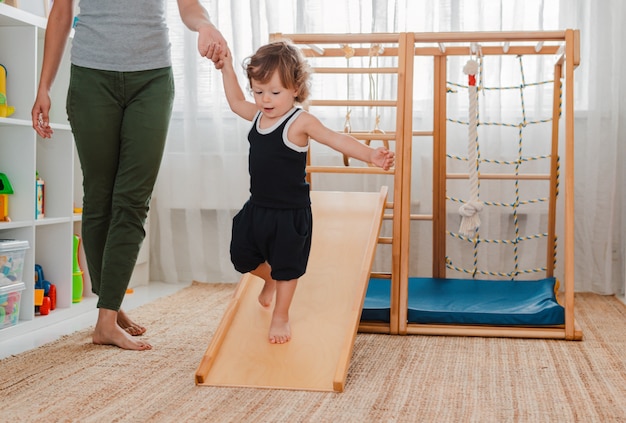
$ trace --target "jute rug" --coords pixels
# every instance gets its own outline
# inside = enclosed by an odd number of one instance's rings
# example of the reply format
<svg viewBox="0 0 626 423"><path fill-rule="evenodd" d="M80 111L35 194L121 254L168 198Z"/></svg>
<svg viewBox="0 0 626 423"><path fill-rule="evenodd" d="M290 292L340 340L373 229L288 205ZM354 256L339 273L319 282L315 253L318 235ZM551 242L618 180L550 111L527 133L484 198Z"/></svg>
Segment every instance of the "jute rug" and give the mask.
<svg viewBox="0 0 626 423"><path fill-rule="evenodd" d="M7 422L381 422L626 422L626 306L613 297L577 294L577 320L584 333L583 342L541 340L358 334L344 393L326 393L253 389L200 387L194 385L194 374L234 289L234 285L195 283L177 293L132 311L131 315L149 328L146 336L155 348L146 352L131 352L112 347L95 346L90 343L90 330L80 331L39 348L0 361L0 419Z"/></svg>

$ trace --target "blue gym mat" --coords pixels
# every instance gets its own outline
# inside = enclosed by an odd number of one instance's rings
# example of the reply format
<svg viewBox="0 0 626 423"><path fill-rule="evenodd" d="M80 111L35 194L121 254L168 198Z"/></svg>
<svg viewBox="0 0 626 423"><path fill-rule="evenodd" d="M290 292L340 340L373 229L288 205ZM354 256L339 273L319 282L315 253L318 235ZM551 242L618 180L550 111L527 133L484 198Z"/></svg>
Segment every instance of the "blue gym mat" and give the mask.
<svg viewBox="0 0 626 423"><path fill-rule="evenodd" d="M564 325L564 309L556 300L554 291L555 279L549 278L533 281L494 281L462 279L409 278L408 303L408 322L423 324L452 324L518 326ZM371 278L369 283L360 321L375 322L390 322L390 280Z"/></svg>

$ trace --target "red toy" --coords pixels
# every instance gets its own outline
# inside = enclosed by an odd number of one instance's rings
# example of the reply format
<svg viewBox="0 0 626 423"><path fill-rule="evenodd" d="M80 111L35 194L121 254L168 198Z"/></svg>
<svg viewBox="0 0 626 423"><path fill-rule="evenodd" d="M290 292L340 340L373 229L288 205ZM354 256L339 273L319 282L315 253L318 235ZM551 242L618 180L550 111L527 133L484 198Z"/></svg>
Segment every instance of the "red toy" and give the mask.
<svg viewBox="0 0 626 423"><path fill-rule="evenodd" d="M45 279L42 267L35 263L35 312L41 315L47 315L52 310L56 309L56 286Z"/></svg>

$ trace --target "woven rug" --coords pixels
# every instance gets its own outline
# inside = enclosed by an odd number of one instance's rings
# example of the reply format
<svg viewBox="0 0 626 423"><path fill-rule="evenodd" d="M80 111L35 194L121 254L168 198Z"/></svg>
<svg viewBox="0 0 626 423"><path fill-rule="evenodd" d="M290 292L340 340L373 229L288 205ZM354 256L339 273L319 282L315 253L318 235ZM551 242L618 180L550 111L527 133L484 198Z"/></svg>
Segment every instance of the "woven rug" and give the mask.
<svg viewBox="0 0 626 423"><path fill-rule="evenodd" d="M39 348L0 361L0 417L6 422L359 422L626 422L626 306L613 297L585 294L576 294L576 318L584 333L583 342L548 340L358 334L344 393L334 393L194 386L194 374L234 290L233 284L207 284L194 282L190 287L132 311L131 316L149 328L146 337L153 345L154 350L142 352L124 351L114 347L92 345L90 337L91 329L82 330Z"/></svg>

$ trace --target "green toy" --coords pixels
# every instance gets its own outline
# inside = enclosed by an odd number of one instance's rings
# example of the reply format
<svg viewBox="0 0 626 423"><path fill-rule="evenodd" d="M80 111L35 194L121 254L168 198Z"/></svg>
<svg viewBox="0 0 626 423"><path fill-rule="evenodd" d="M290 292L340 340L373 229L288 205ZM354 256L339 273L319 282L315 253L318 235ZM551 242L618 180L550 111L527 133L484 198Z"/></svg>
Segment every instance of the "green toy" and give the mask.
<svg viewBox="0 0 626 423"><path fill-rule="evenodd" d="M15 193L8 178L4 173L0 173L0 221L10 221L10 217L8 215L8 195Z"/></svg>
<svg viewBox="0 0 626 423"><path fill-rule="evenodd" d="M79 236L75 234L73 244L74 253L73 262L72 297L72 302L77 303L81 301L83 297L83 272L80 266L78 257L79 253L80 240Z"/></svg>

